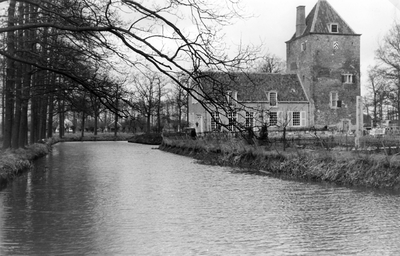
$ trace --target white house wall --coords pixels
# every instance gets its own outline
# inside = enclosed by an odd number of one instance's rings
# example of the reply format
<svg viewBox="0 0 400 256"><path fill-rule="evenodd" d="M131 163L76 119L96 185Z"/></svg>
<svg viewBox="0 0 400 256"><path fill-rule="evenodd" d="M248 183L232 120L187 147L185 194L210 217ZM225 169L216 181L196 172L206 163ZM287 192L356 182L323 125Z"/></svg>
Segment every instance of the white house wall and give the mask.
<svg viewBox="0 0 400 256"><path fill-rule="evenodd" d="M271 108L268 103L243 103L239 106L244 109L237 111L237 122L242 123L244 126L246 119L246 111L254 112L254 117L255 121L254 126L256 131L262 126L262 122L266 122L265 118L261 117L262 113L268 111L275 112L279 112L281 120L279 126L283 126L282 122L286 124L285 117L289 119L292 112L301 112L301 118L304 119L301 123L300 127L306 127L310 126L310 118L311 116L309 112L310 111L309 104L305 102L301 102L297 103L291 102L284 103L278 102L277 107ZM210 113L208 113L202 105L196 101L193 101L191 97L189 97L189 126L196 128L196 132L200 133L212 131L211 127L212 117ZM226 115L221 112L220 117L221 123L228 124L228 119ZM287 126L291 127L291 122ZM226 130L226 128L222 128L222 130ZM275 127L278 129L280 127Z"/></svg>

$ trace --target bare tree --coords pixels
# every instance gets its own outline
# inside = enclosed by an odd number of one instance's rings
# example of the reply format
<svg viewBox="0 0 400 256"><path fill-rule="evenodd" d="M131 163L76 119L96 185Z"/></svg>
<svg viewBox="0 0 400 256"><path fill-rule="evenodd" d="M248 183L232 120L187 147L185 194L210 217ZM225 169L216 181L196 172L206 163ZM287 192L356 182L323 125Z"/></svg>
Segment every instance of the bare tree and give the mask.
<svg viewBox="0 0 400 256"><path fill-rule="evenodd" d="M381 65L381 71L386 81L390 83L391 85L385 88L391 105L396 111L396 116L400 117L400 24L395 24L387 34L384 38L382 43L376 52L376 57L379 61Z"/></svg>
<svg viewBox="0 0 400 256"><path fill-rule="evenodd" d="M149 133L151 132L152 117L156 115L159 109L160 104L159 101L161 96L160 92L162 87L162 84L160 76L157 72L148 72L140 75L136 75L133 82L135 88L133 93L134 97L134 101L136 102L137 109L142 115L146 117L146 132Z"/></svg>
<svg viewBox="0 0 400 256"><path fill-rule="evenodd" d="M373 126L376 127L376 125L382 121L383 117L383 107L385 103L389 98L390 86L390 82L385 75L385 71L381 69L377 66L372 66L368 71L368 83L367 87L368 91L367 105L368 103L372 108L373 122Z"/></svg>
<svg viewBox="0 0 400 256"><path fill-rule="evenodd" d="M139 70L148 65L181 86L189 94L195 97L201 95L180 81L177 74L184 74L194 81L201 79L203 70L212 70L221 72L238 71L256 58L253 51L247 47L240 47L234 56L229 57L218 33L221 27L228 24L235 18L239 18L236 0L220 1L185 0L181 1L150 1L142 2L131 0L83 0L79 1L67 0L63 1L11 0L7 27L0 28L0 33L8 33L8 46L0 48L0 54L7 58L7 80L5 93L6 105L5 118L6 122L5 131L7 138L12 136L13 103L11 97L15 87L12 70L15 62L22 63L32 68L33 72L40 71L42 75L41 79L50 85L50 73L55 73L63 79L79 84L99 99L100 103L119 115L124 115L113 102L114 91L98 90L95 85L99 75L86 76L86 72L94 62L106 70L113 66L108 57L111 53L128 65ZM35 47L34 51L26 49L22 55L15 53L14 37L17 31L35 31L35 40L40 36L41 41L29 42ZM13 19L16 3L29 5L29 12L24 17L36 17L28 22L15 23ZM52 102L47 96L32 102L37 110L45 110L43 102ZM45 126L44 119L39 121L39 125L33 126L34 131ZM199 97L199 101L209 111L209 106ZM126 13L127 19L123 20L119 18L121 13ZM53 36L56 40L44 40ZM120 100L129 103L125 97ZM38 58L37 52L41 53L41 58ZM56 56L50 59L49 54ZM7 140L5 147L10 145ZM74 56L81 56L77 60Z"/></svg>
<svg viewBox="0 0 400 256"><path fill-rule="evenodd" d="M180 86L176 86L174 89L173 94L173 101L176 107L176 112L178 119L178 131L181 131L182 127L182 116L185 109L187 109L187 102L188 104L187 94L185 90L181 87Z"/></svg>
<svg viewBox="0 0 400 256"><path fill-rule="evenodd" d="M280 58L273 54L269 53L267 53L256 63L255 70L259 72L266 73L283 73L285 70L285 62Z"/></svg>

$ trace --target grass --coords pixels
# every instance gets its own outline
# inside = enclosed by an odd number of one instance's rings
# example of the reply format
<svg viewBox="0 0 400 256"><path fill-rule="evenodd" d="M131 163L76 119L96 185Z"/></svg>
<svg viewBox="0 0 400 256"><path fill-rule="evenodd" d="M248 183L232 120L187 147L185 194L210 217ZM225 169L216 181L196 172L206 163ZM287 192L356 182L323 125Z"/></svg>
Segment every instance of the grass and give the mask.
<svg viewBox="0 0 400 256"><path fill-rule="evenodd" d="M51 149L51 145L58 141L50 138L45 144L37 143L30 145L25 148L22 148L14 150L10 149L2 150L0 157L0 189L6 186L8 182L23 172L32 168L32 161L38 158L47 154Z"/></svg>
<svg viewBox="0 0 400 256"><path fill-rule="evenodd" d="M93 134L95 133L85 132L83 137L82 138L81 133L66 133L62 139L59 140L62 141L126 141L134 136L134 134L130 133L117 133L116 137L114 133L99 133L96 135Z"/></svg>
<svg viewBox="0 0 400 256"><path fill-rule="evenodd" d="M52 145L60 141L126 141L133 136L132 134L122 133L118 133L116 137L113 133L102 133L95 135L92 133L85 133L83 139L80 133L73 134L71 133L65 135L63 139L59 139L58 136L47 140L45 143L35 143L24 148L16 149L17 150L10 149L4 150L0 148L0 189L5 187L8 182L25 171L32 168L32 161L49 153ZM2 141L0 141L0 146L2 146Z"/></svg>
<svg viewBox="0 0 400 256"><path fill-rule="evenodd" d="M203 163L208 164L241 167L256 173L268 174L285 178L329 182L346 185L380 188L387 188L400 191L400 154L388 155L384 153L368 153L357 151L323 150L325 149L312 150L291 148L285 152L279 148L268 148L261 146L249 145L243 140L239 138L221 139L216 139L198 138L195 140L189 138L185 139L164 138L164 141L160 148L164 150L180 154L192 155Z"/></svg>

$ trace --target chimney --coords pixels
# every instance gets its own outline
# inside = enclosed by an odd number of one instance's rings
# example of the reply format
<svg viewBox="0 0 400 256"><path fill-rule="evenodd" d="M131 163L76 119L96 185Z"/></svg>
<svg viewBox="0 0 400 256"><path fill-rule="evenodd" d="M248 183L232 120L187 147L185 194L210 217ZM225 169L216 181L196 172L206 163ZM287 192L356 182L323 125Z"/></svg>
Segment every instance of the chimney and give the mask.
<svg viewBox="0 0 400 256"><path fill-rule="evenodd" d="M298 6L297 9L296 26L296 37L298 37L302 35L306 27L305 9L305 6Z"/></svg>

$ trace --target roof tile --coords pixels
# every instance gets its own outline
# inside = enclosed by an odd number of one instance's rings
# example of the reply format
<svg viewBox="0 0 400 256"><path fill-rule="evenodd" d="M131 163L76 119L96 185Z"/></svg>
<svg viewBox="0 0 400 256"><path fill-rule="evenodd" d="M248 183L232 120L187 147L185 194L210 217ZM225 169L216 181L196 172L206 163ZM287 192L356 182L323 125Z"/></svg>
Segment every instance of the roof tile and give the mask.
<svg viewBox="0 0 400 256"><path fill-rule="evenodd" d="M297 102L302 101L306 102L307 98L297 75L295 74L281 74L259 73L244 73L234 72L230 73L214 72L206 72L201 75L202 76L200 80L205 93L209 96L215 99L219 99L225 95L227 91L238 91L237 100L240 102L264 102L268 101L267 93L275 90L278 94L278 101Z"/></svg>

